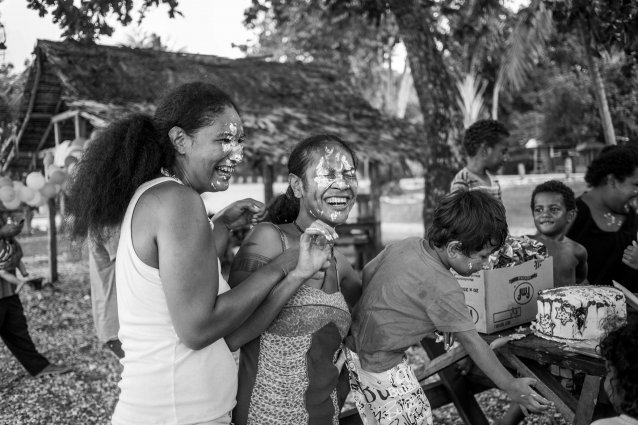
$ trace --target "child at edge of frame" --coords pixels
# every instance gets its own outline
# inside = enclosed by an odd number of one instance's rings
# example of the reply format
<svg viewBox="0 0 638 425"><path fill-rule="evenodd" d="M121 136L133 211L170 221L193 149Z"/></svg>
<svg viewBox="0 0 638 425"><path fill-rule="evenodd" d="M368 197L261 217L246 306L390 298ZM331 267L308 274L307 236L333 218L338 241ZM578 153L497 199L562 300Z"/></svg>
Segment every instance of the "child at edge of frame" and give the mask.
<svg viewBox="0 0 638 425"><path fill-rule="evenodd" d="M602 355L605 361L608 374L603 386L610 401L619 416L596 420L591 425L638 425L638 364L636 360L638 356L638 316L630 316L628 321L625 325L610 332L602 341L600 345Z"/></svg>
<svg viewBox="0 0 638 425"><path fill-rule="evenodd" d="M349 335L346 339L346 364L350 372L350 383L356 406L365 425L379 424L432 424L432 416L428 400L405 356L406 349L419 343L425 337L434 337L434 331L449 332L465 348L476 365L515 402L521 405L526 411L537 412L545 410L551 403L533 390L536 380L529 378L514 378L503 366L485 341L478 335L466 304L464 292L449 269L467 277L481 268L487 263L490 254L502 245L508 233L504 207L499 201L483 191L457 191L443 197L434 212L434 217L426 238L414 237L389 245L363 269L363 293L353 312L353 321Z"/></svg>

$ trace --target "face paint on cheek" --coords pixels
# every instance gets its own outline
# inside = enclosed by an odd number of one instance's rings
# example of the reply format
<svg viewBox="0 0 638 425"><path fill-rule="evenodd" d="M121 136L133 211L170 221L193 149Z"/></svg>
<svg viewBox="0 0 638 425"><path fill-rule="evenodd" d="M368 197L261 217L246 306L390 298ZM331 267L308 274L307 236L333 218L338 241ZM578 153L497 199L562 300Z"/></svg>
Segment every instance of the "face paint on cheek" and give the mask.
<svg viewBox="0 0 638 425"><path fill-rule="evenodd" d="M328 188L332 183L331 179L328 178L329 171L325 164L325 159L323 156L319 161L319 162L315 168L315 175L314 180L318 187L318 192L323 192L328 189Z"/></svg>
<svg viewBox="0 0 638 425"><path fill-rule="evenodd" d="M468 269L470 272L473 268L473 264L470 262L468 262Z"/></svg>
<svg viewBox="0 0 638 425"><path fill-rule="evenodd" d="M234 140L230 142L222 142L222 150L225 155L229 156L229 159L235 162L241 162L243 159L243 145L237 141Z"/></svg>

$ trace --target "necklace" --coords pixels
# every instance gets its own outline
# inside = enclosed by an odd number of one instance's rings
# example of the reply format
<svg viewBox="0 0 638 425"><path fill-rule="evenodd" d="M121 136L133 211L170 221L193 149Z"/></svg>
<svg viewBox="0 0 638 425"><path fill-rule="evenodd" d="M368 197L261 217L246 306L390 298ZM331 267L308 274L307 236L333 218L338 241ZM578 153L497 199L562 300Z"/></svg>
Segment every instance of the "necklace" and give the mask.
<svg viewBox="0 0 638 425"><path fill-rule="evenodd" d="M606 225L609 227L616 226L620 227L622 224L624 220L621 216L621 218L616 217L616 216L609 212L603 213L603 217L606 221Z"/></svg>
<svg viewBox="0 0 638 425"><path fill-rule="evenodd" d="M302 233L304 233L304 229L300 226L297 224L296 220L292 222L295 227Z"/></svg>

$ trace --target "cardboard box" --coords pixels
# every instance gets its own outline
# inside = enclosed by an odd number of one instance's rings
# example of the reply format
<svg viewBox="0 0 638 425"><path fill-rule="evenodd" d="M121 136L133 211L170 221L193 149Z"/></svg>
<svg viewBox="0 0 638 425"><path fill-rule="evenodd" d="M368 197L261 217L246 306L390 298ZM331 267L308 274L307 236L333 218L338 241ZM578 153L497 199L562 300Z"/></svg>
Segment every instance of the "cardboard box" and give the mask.
<svg viewBox="0 0 638 425"><path fill-rule="evenodd" d="M553 258L549 257L543 260L532 260L513 267L503 268L481 271L470 276L461 276L453 272L465 294L466 302L475 321L477 332L489 334L526 323L534 320L537 313L537 295L539 290L553 288Z"/></svg>

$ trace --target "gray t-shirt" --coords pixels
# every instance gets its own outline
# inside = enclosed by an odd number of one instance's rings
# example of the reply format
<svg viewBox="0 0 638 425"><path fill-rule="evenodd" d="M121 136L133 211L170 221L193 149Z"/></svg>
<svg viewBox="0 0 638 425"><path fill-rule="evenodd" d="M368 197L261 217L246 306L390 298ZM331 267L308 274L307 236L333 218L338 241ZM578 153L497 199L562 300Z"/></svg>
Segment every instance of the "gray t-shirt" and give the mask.
<svg viewBox="0 0 638 425"><path fill-rule="evenodd" d="M360 358L362 367L367 371L380 372L390 369L401 361L405 350L415 344L419 344L424 337L433 335L434 330L445 332L459 332L475 329L462 289L450 271L443 266L438 258L431 256L423 246L427 241L422 238L412 237L388 246L363 269L363 293L353 312L353 321L347 343L349 348L357 352Z"/></svg>

